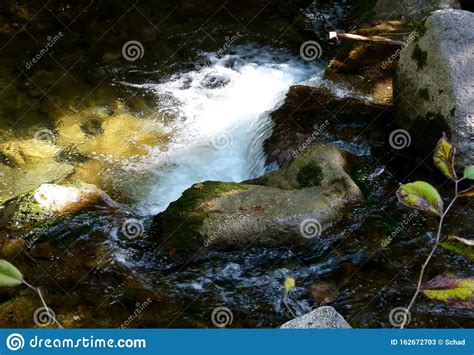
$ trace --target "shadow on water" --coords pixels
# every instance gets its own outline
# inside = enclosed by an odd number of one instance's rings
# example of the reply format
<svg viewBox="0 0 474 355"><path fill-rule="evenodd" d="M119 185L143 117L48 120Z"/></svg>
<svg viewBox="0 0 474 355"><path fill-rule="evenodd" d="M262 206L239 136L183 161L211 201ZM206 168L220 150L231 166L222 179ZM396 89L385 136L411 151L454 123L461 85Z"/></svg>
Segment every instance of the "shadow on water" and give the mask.
<svg viewBox="0 0 474 355"><path fill-rule="evenodd" d="M63 325L74 327L212 327L211 314L214 307L225 306L233 311L233 327L275 327L292 318L283 302L283 282L288 275L296 279L296 288L291 291L289 304L296 313L302 314L323 303L334 306L354 327L390 327L389 318L390 309L408 304L422 263L434 240L436 220L400 207L394 194L399 182L417 179L429 180L446 196L452 193L452 187L436 173L430 157L419 157L411 151L398 152L390 148L383 134L372 144L370 153L357 156L355 166L360 176L359 183L367 198L367 203L342 215L340 220L309 248L302 250L286 247L271 249L259 247L224 253L209 251L208 257L183 264L173 264L169 255L163 254L150 236L151 217L142 217L144 231L136 238L127 238L122 229L124 221L134 215L131 211L92 210L58 222L48 228L47 235L41 231L22 231L18 233L0 229L1 240L19 236L30 238L34 242L13 259L29 282L42 288L48 303ZM129 111L140 113L143 109L155 111L162 109L155 93L120 84L125 82L151 86L169 80L176 74L199 70L207 65L205 53L218 51L241 27L223 11L189 42L192 32L212 8L177 7L170 1L157 8L147 4L143 10L157 23L171 13L159 30L135 25L144 21L137 9L132 9L121 24L111 27L110 20L127 10L126 3L111 6L113 12L104 14L100 9L101 4L92 5L87 18L79 17L55 49L54 56L45 58L30 71L17 63L26 63L35 53L26 33L15 30L14 23L27 22L6 3L1 6L2 13L14 18L0 35L5 42L15 34L19 35L13 45L5 47L1 72L2 100L0 128L2 140L26 136L29 128L36 125L52 127L59 110L71 114L91 106L97 106L118 111L117 97L121 99ZM299 46L315 28L298 22L296 33L284 34L281 29L294 21L295 11L288 11L288 18L272 21L259 21L249 27L242 42L289 48L289 52L297 53ZM19 287L0 290L0 326L27 327L35 326L32 315L40 303L29 290ZM472 327L472 311L452 308L429 302L421 295L414 308L410 325L414 327ZM439 249L430 265L426 280L446 271L467 277L473 266L464 257ZM447 219L444 235L472 236L474 203L460 201ZM123 63L120 51L124 41L132 38L142 38L146 54L141 63ZM332 2L320 8L334 24L348 11L347 5ZM46 13L32 23L43 38L57 30L57 25L40 26L50 14ZM83 9L78 5L59 14L58 21L72 21ZM262 13L265 19L276 19L283 5L277 1ZM90 158L83 152L72 152L65 160L78 165ZM318 23L317 7L308 7L314 25L322 32L328 25ZM347 138L335 142L342 147L358 146L359 140ZM88 121L81 126L87 133L101 131L93 121ZM179 123L171 112L164 112L157 121ZM362 122L359 127L347 126L355 138L369 123ZM122 183L107 191L115 198L121 198ZM247 7L242 16L249 19L255 16L255 5ZM133 170L123 170L117 180L139 173ZM331 47L325 43L323 55L330 59ZM68 76L57 65L57 60L71 72ZM219 87L219 81L211 80L209 87ZM190 21L181 21L190 13L194 13ZM307 6L309 2L295 1Z"/></svg>

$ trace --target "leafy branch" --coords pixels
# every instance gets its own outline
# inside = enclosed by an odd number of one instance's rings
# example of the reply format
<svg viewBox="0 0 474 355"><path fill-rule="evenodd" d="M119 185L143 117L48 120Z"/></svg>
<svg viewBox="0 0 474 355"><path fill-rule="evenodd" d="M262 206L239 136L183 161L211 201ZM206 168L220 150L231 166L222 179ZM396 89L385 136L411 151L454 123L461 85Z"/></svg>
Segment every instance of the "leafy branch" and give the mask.
<svg viewBox="0 0 474 355"><path fill-rule="evenodd" d="M43 305L45 310L50 318L59 328L63 328L61 324L56 320L55 316L51 313L50 309L47 305L42 295L40 288L35 287L30 284L24 280L23 274L13 265L7 261L0 259L0 286L5 287L14 287L23 284L37 293Z"/></svg>
<svg viewBox="0 0 474 355"><path fill-rule="evenodd" d="M408 315L420 292L425 271L428 264L438 247L440 241L443 224L446 216L459 197L470 197L474 196L474 186L460 192L459 186L460 182L466 179L474 180L474 165L469 166L464 169L463 177L458 178L455 170L454 161L456 150L448 140L444 134L436 146L433 159L435 164L443 173L447 177L455 183L455 192L453 198L445 209L443 201L438 191L431 185L423 181L419 181L401 185L396 194L400 202L409 207L421 210L439 216L439 223L435 243L428 256L422 266L416 290L410 302L405 311L406 313L400 328L404 328L409 318Z"/></svg>

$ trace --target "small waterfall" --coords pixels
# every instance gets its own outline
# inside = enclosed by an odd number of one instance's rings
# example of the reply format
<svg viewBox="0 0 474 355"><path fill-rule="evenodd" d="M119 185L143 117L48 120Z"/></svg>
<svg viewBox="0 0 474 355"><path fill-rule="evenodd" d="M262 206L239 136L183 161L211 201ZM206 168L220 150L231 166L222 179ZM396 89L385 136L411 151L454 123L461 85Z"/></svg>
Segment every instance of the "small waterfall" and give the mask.
<svg viewBox="0 0 474 355"><path fill-rule="evenodd" d="M265 158L262 144L271 132L272 123L268 114L281 103L289 87L307 78L319 70L315 63L309 64L294 58L283 52L270 49L254 49L248 46L243 46L235 49L235 54L229 54L220 58L210 55L213 60L206 65L191 71L174 75L168 81L156 84L132 85L136 87L151 90L164 105L163 109L173 113L177 117L172 127L173 139L166 151L153 151L140 164L139 169L145 169L151 176L148 196L137 202L137 209L144 215L156 214L165 209L173 201L179 198L183 191L197 182L208 180L239 182L265 173Z"/></svg>

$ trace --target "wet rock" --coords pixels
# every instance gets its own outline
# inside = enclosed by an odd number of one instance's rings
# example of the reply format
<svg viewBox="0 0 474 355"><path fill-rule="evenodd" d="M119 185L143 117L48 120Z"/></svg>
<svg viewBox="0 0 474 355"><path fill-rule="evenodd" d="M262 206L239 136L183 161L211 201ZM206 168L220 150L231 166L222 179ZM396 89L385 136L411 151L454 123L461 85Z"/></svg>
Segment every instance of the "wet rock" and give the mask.
<svg viewBox="0 0 474 355"><path fill-rule="evenodd" d="M397 19L402 17L406 17L410 20L420 20L435 10L452 8L457 9L461 8L460 2L457 0L403 0L395 2L391 0L378 0L374 10L377 16L383 19Z"/></svg>
<svg viewBox="0 0 474 355"><path fill-rule="evenodd" d="M302 152L289 165L278 172L270 173L259 178L242 183L208 182L199 183L184 192L181 198L170 205L166 211L155 217L154 228L163 246L174 250L178 256L186 252L204 251L208 248L217 249L235 248L244 245L254 244L269 246L306 244L313 238L317 240L323 237L322 231L336 221L343 208L352 203L363 201L362 194L345 170L346 161L343 153L336 147L329 145L316 145Z"/></svg>
<svg viewBox="0 0 474 355"><path fill-rule="evenodd" d="M154 147L167 141L167 135L163 133L157 125L152 122L145 119L141 119L131 114L123 112L110 115L107 109L105 108L99 112L93 111L86 111L67 116L63 116L57 119L58 144L64 147L74 147L77 151L86 156L92 156L101 155L115 159L122 159L134 156L146 155L150 147Z"/></svg>
<svg viewBox="0 0 474 355"><path fill-rule="evenodd" d="M23 167L28 165L42 162L53 159L55 155L59 152L59 148L49 142L36 139L30 139L28 140L19 140L7 142L0 145L0 154L9 165Z"/></svg>
<svg viewBox="0 0 474 355"><path fill-rule="evenodd" d="M94 185L86 184L81 184L77 186L64 186L53 184L43 184L35 190L26 194L6 202L0 209L0 227L4 226L15 229L35 225L47 221L48 225L61 217L72 214L95 207L112 207L118 205L101 190Z"/></svg>
<svg viewBox="0 0 474 355"><path fill-rule="evenodd" d="M336 298L337 292L337 288L334 284L327 282L318 282L311 286L310 290L311 294L316 302L321 303L328 303L333 302Z"/></svg>
<svg viewBox="0 0 474 355"><path fill-rule="evenodd" d="M316 309L311 312L304 315L296 318L290 321L283 324L280 328L285 329L305 329L312 328L321 329L350 328L352 327L349 324L333 307L328 306L324 306Z"/></svg>
<svg viewBox="0 0 474 355"><path fill-rule="evenodd" d="M114 203L104 192L94 185L88 184L82 184L79 186L64 186L52 184L43 184L34 192L33 196L36 203L45 210L57 213L71 213L87 207L104 203L110 205Z"/></svg>
<svg viewBox="0 0 474 355"><path fill-rule="evenodd" d="M430 153L443 131L447 132L457 149L457 155L460 165L470 164L474 155L474 88L472 84L474 80L474 49L472 45L474 38L474 32L469 30L474 20L474 14L466 11L456 10L437 11L428 18L424 26L426 31L420 35L417 41L404 48L401 54L397 76L394 88L398 97L396 102L397 122L411 133L413 146L424 156Z"/></svg>
<svg viewBox="0 0 474 355"><path fill-rule="evenodd" d="M53 161L29 165L27 169L18 167L16 168L12 168L6 165L0 164L0 203L31 191L44 183L54 183L62 180L71 174L74 170L73 166L65 163L60 163L53 160Z"/></svg>
<svg viewBox="0 0 474 355"><path fill-rule="evenodd" d="M359 125L367 120L372 121L377 117L384 125L391 120L391 112L386 110L387 104L371 101L370 96L363 95L351 96L342 88L338 91L334 90L334 84L330 82L331 89L324 86L317 88L300 85L296 85L291 87L282 106L270 114L274 123L274 128L272 134L264 143L268 163L276 163L281 166L307 147L317 143L334 141L340 139L345 139L349 141L358 136L357 130L362 130L364 126ZM377 133L374 129L367 137ZM374 142L381 141L378 137Z"/></svg>

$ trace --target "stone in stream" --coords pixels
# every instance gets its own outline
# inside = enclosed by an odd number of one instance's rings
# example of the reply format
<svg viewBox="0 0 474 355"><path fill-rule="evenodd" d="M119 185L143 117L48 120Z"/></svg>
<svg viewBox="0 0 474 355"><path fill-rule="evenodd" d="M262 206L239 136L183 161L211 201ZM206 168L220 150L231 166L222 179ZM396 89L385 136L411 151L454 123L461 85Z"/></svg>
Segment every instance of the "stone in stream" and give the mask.
<svg viewBox="0 0 474 355"><path fill-rule="evenodd" d="M412 43L402 50L397 75L394 86L396 100L397 122L411 134L411 142L415 149L425 156L429 154L444 131L449 135L457 150L458 162L462 165L471 164L474 154L474 45L474 32L471 27L474 22L474 13L460 10L443 10L436 12L427 19L424 25L424 32Z"/></svg>
<svg viewBox="0 0 474 355"><path fill-rule="evenodd" d="M287 322L283 324L280 328L285 329L304 329L313 328L320 329L351 328L348 322L344 319L342 315L337 312L333 307L329 306L323 306L316 309L308 313Z"/></svg>
<svg viewBox="0 0 474 355"><path fill-rule="evenodd" d="M158 237L158 245L173 251L173 255L189 257L193 253L204 254L209 249L232 249L250 245L278 246L285 245L304 245L325 237L323 231L340 218L343 209L350 204L363 201L362 193L346 172L346 156L336 146L319 144L307 149L301 153L288 165L278 172L273 172L256 179L240 183L216 182L209 181L196 184L184 192L180 198L169 206L167 210L155 217L154 230Z"/></svg>
<svg viewBox="0 0 474 355"><path fill-rule="evenodd" d="M43 184L36 189L26 194L18 196L0 205L0 227L5 227L15 229L37 225L39 223L45 223L50 224L59 218L96 207L117 207L117 204L106 194L95 185L87 184L82 184L75 186L65 186L54 184Z"/></svg>

